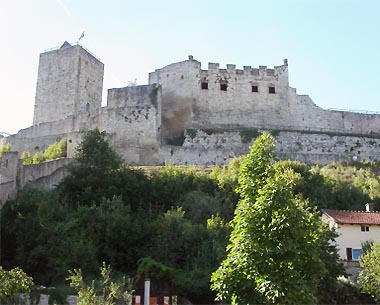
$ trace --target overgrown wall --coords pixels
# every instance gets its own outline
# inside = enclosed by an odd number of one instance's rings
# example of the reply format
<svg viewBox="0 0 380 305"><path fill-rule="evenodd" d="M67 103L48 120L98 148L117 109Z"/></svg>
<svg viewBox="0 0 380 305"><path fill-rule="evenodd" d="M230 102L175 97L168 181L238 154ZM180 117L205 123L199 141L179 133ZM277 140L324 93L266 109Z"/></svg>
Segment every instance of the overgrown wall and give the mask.
<svg viewBox="0 0 380 305"><path fill-rule="evenodd" d="M74 160L69 158L62 158L33 165L28 165L24 166L19 158L18 152L10 152L4 153L0 165L0 208L8 199L14 199L18 191L27 186L45 189L52 189L67 175L67 166Z"/></svg>
<svg viewBox="0 0 380 305"><path fill-rule="evenodd" d="M26 186L27 186L45 189L51 189L55 187L67 174L67 165L73 162L73 159L67 158L58 159L40 163L40 164L29 165L20 167L18 173L18 185L19 189L21 189Z"/></svg>
<svg viewBox="0 0 380 305"><path fill-rule="evenodd" d="M380 138L333 134L301 132L287 132L275 130L266 131L274 134L276 147L275 146L277 156L281 159L299 160L308 164L326 164L336 162L369 161L380 161ZM205 131L195 130L188 130L183 138L179 137L178 142L173 145L163 145L160 150L160 158L168 162L176 164L227 164L231 159L247 153L250 146L254 140L263 130L251 129L245 129L238 131L227 132L227 131L209 129Z"/></svg>

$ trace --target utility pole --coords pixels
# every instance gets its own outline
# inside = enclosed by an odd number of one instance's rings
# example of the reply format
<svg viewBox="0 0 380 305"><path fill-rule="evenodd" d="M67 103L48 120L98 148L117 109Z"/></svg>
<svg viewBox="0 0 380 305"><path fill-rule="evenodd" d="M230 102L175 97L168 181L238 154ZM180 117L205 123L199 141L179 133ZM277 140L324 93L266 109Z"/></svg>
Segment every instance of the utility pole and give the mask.
<svg viewBox="0 0 380 305"><path fill-rule="evenodd" d="M150 279L148 278L146 278L144 282L144 305L149 305L150 303Z"/></svg>

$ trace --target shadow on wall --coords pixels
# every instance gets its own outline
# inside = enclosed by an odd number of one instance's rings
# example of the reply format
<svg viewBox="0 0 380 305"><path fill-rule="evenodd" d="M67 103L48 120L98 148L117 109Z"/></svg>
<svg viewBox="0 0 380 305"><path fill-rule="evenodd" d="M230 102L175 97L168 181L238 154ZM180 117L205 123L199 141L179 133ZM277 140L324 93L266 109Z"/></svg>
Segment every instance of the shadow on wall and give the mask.
<svg viewBox="0 0 380 305"><path fill-rule="evenodd" d="M165 139L181 134L190 122L191 121L192 105L192 99L178 96L172 93L165 93L162 98L162 123L164 135L163 135Z"/></svg>

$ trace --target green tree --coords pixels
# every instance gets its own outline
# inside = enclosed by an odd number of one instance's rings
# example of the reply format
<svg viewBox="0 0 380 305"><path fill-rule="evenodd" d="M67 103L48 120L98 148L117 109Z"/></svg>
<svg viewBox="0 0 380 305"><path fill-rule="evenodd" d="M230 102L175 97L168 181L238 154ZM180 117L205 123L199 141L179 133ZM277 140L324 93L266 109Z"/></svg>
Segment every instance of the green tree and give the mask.
<svg viewBox="0 0 380 305"><path fill-rule="evenodd" d="M116 305L120 301L126 302L131 299L133 291L131 287L131 281L126 281L124 277L122 281L113 281L111 278L112 271L110 266L104 263L100 270L101 276L99 289L96 290L94 280L90 285L86 284L80 269L74 269L73 271L69 271L70 276L66 279L70 282L70 286L76 289L78 293L79 299L78 305Z"/></svg>
<svg viewBox="0 0 380 305"><path fill-rule="evenodd" d="M21 298L19 294L25 294L27 297L31 291L33 284L33 279L26 274L21 268L15 268L8 271L4 270L0 265L0 301L5 302L5 304L14 305L23 303Z"/></svg>
<svg viewBox="0 0 380 305"><path fill-rule="evenodd" d="M109 144L106 138L106 132L100 132L97 128L87 132L84 136L81 142L76 149L76 153L75 158L77 162L77 166L76 169L86 171L86 173L95 175L100 174L105 174L113 171L119 169L122 163L121 159Z"/></svg>
<svg viewBox="0 0 380 305"><path fill-rule="evenodd" d="M327 256L336 257L336 249L330 247L329 240L331 236L327 227L322 223L314 210L310 208L308 202L299 195L294 195L294 187L301 176L288 168L274 170L274 140L271 136L264 134L255 141L248 154L241 164L238 190L241 196L235 212L235 216L232 222L232 232L230 236L230 243L227 247L227 257L222 263L218 270L213 273L211 279L212 284L211 288L216 291L218 300L227 300L234 304L312 304L317 302L316 293L319 280L328 272L327 268L322 258Z"/></svg>
<svg viewBox="0 0 380 305"><path fill-rule="evenodd" d="M118 195L115 180L118 176L113 174L122 167L122 163L120 158L109 144L106 138L106 133L96 129L86 133L81 142L76 149L75 163L68 167L69 175L63 179L59 186L61 197L63 199L71 205L76 206L81 204L85 204L89 205L93 203L99 203L103 197L111 199L114 195Z"/></svg>
<svg viewBox="0 0 380 305"><path fill-rule="evenodd" d="M358 276L358 282L360 287L362 291L372 296L375 300L380 301L380 243L373 243L369 250L367 249L363 254L361 258L360 265L363 269L360 272Z"/></svg>

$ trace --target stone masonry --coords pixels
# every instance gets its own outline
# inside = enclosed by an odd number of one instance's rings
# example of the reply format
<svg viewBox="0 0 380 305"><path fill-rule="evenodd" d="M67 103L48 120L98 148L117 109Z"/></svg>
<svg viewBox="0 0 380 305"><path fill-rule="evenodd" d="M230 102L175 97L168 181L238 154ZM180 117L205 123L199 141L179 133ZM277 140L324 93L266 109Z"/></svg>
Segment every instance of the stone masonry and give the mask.
<svg viewBox="0 0 380 305"><path fill-rule="evenodd" d="M309 96L297 94L296 89L289 87L288 61L284 60L282 65L271 68L264 66L257 68L246 66L240 69L230 63L223 70L218 63L209 63L207 70L201 70L201 64L191 56L185 61L174 63L150 73L148 85L109 89L106 107L101 106L104 66L96 57L80 45L72 45L66 42L61 47L41 54L38 75L33 126L20 130L17 134L0 138L0 147L10 142L13 151L28 151L32 154L67 136L68 141L68 157L72 157L83 133L96 127L107 132L110 142L126 163L133 165L159 165L170 162L176 164L227 164L231 159L246 153L254 138L264 131L272 133L276 139L276 153L281 158L298 160L311 164L337 162L349 162L353 160L380 161L380 114L367 114L343 111L325 110L315 105ZM8 179L1 176L0 184L10 185Z"/></svg>

